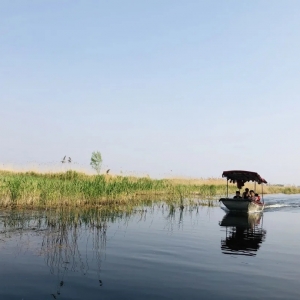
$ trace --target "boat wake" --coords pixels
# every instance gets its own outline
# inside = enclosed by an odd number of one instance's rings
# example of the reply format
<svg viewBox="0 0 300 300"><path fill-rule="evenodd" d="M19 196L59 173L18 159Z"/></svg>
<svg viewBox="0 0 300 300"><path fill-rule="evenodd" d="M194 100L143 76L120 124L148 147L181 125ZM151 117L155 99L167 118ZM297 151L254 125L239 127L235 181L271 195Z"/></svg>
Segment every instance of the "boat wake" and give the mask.
<svg viewBox="0 0 300 300"><path fill-rule="evenodd" d="M300 208L300 204L299 202L295 203L296 202L292 203L266 203L265 206L265 211L269 211L287 209Z"/></svg>
<svg viewBox="0 0 300 300"><path fill-rule="evenodd" d="M292 205L289 204L268 204L270 205L266 204L265 207L266 208L276 208L289 207Z"/></svg>

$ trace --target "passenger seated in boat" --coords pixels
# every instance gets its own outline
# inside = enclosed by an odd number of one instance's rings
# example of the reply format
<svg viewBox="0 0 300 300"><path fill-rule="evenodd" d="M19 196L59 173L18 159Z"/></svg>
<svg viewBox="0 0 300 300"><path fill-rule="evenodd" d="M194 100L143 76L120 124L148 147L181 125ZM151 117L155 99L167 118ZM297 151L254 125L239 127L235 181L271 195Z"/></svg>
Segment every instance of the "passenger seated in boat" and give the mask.
<svg viewBox="0 0 300 300"><path fill-rule="evenodd" d="M236 195L232 198L237 199L241 199L242 197L240 195L240 191L236 191Z"/></svg>
<svg viewBox="0 0 300 300"><path fill-rule="evenodd" d="M258 193L255 193L256 202L259 202L260 204L260 195L259 197Z"/></svg>
<svg viewBox="0 0 300 300"><path fill-rule="evenodd" d="M256 201L257 197L256 199L255 192L252 190L250 190L250 195L249 199L253 201Z"/></svg>
<svg viewBox="0 0 300 300"><path fill-rule="evenodd" d="M248 187L247 189L246 187L245 192L243 192L243 196L242 194L243 199L248 199L250 196Z"/></svg>

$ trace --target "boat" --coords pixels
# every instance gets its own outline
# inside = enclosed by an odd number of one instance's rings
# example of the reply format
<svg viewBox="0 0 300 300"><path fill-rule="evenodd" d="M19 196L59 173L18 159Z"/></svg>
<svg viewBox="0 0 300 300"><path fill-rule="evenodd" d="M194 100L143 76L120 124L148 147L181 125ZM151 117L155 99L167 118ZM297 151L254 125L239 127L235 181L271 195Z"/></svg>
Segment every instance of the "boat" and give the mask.
<svg viewBox="0 0 300 300"><path fill-rule="evenodd" d="M222 177L227 177L227 197L219 200L229 211L242 212L246 212L250 213L255 212L262 212L264 208L263 191L263 184L268 182L257 173L249 171L237 170L232 170L230 171L223 171ZM250 199L237 199L228 197L228 182L236 183L239 190L243 187L245 183L253 180L254 184L254 192L256 189L256 183L261 185L262 189L262 194L261 201L254 201Z"/></svg>

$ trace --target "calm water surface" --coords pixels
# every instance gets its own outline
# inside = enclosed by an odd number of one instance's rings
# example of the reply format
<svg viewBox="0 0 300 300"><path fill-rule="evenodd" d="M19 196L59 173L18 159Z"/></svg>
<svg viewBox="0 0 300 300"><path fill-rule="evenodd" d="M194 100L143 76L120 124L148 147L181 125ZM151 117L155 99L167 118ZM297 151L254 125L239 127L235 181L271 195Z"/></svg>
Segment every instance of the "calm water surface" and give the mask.
<svg viewBox="0 0 300 300"><path fill-rule="evenodd" d="M173 211L165 205L158 205L137 210L130 214L108 214L100 216L96 211L66 212L22 212L0 211L0 299L171 299L300 299L300 240L299 236L300 220L300 195L270 195L265 198L267 206L263 215L239 216L228 214L219 207L213 208L204 207L179 209Z"/></svg>

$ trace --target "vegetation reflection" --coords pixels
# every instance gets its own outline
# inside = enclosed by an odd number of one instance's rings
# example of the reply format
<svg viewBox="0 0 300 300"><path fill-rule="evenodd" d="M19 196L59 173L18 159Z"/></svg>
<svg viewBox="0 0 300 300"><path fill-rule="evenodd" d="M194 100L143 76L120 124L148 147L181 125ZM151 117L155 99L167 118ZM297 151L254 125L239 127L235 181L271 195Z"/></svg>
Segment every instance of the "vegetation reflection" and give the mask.
<svg viewBox="0 0 300 300"><path fill-rule="evenodd" d="M61 294L70 272L75 272L85 276L92 270L97 273L97 278L94 283L100 286L104 285L101 275L102 264L106 253L107 237L108 229L112 228L112 224L116 224L112 230L126 230L128 223L135 217L135 223L147 220L150 225L157 214L161 213L165 222L164 229L172 233L174 229L182 227L184 216L191 218L205 208L200 202L185 202L183 206L162 202L158 204L149 203L149 205L140 207L125 207L122 209L104 209L100 210L95 208L85 209L78 209L64 208L48 210L37 210L31 211L18 209L2 211L0 215L0 246L3 241L17 241L18 253L22 253L22 247L29 247L24 250L29 248L43 258L51 273L58 278L54 290L50 293L51 297L57 299ZM110 232L110 237L114 236L115 232Z"/></svg>
<svg viewBox="0 0 300 300"><path fill-rule="evenodd" d="M61 209L57 210L41 211L35 211L13 210L2 212L0 217L1 241L17 240L20 248L29 244L37 237L41 240L41 246L37 250L38 254L44 258L45 264L49 267L51 274L57 276L57 285L54 292L50 294L55 300L59 297L69 272L76 272L86 276L91 266L97 269L97 285L102 286L102 280L100 276L101 266L106 247L106 236L108 223L114 223L122 220L126 222L130 217L138 213L139 210L116 211L89 209L83 210ZM18 253L22 253L19 249Z"/></svg>

